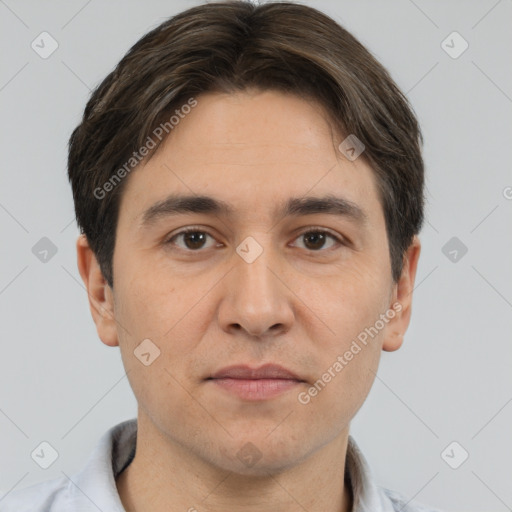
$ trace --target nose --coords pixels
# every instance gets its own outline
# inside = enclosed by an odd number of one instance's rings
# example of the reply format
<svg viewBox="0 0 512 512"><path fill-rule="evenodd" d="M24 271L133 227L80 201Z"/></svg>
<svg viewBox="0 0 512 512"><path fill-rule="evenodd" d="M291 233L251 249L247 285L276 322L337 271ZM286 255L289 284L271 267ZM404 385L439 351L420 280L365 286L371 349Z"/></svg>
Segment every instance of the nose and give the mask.
<svg viewBox="0 0 512 512"><path fill-rule="evenodd" d="M265 247L262 253L252 262L248 262L238 254L234 255L235 268L227 275L224 281L223 299L219 309L219 321L222 329L232 334L238 331L242 331L251 336L261 338L268 338L288 331L291 327L294 318L293 303L293 294L290 289L278 258L271 249Z"/></svg>

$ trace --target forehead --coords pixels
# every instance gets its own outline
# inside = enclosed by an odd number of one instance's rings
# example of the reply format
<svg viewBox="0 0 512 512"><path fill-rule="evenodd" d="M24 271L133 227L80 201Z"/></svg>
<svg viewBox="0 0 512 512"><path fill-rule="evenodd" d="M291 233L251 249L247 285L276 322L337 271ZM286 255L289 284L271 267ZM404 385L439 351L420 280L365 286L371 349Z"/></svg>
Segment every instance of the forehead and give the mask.
<svg viewBox="0 0 512 512"><path fill-rule="evenodd" d="M343 137L334 131L325 113L319 104L290 95L272 91L230 94L207 94L197 97L197 106L180 120L154 156L132 173L123 194L121 212L129 209L131 219L141 221L149 208L165 200L169 194L210 196L232 205L232 212L253 214L267 205L272 214L283 213L286 199L308 196L340 195L364 211L380 207L372 169L361 157L350 163L337 148ZM278 212L277 203L284 206Z"/></svg>
<svg viewBox="0 0 512 512"><path fill-rule="evenodd" d="M259 159L267 157L278 157L280 152L284 147L297 149L302 157L309 153L312 158L318 159L332 139L332 128L322 106L313 100L306 100L292 94L286 94L276 91L256 91L252 90L232 94L206 93L197 98L198 104L194 111L187 115L172 133L177 143L183 144L187 147L194 146L198 143L208 145L209 151L233 153L244 152L249 156L252 150L257 150ZM270 152L262 154L261 149L265 144Z"/></svg>

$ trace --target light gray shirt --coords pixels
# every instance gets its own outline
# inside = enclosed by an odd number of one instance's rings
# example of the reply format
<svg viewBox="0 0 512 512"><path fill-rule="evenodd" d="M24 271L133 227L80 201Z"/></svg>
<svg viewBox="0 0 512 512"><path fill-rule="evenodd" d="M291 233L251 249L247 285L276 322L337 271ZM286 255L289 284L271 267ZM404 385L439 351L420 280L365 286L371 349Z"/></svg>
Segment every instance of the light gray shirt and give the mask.
<svg viewBox="0 0 512 512"><path fill-rule="evenodd" d="M0 499L0 512L125 512L116 485L116 478L130 463L135 455L137 426L136 418L114 426L102 436L83 469L69 478L65 476L33 485L25 489L11 491ZM354 500L353 512L440 512L415 503L396 493L377 486L372 479L368 465L353 438L349 436L346 461L346 478L351 484Z"/></svg>

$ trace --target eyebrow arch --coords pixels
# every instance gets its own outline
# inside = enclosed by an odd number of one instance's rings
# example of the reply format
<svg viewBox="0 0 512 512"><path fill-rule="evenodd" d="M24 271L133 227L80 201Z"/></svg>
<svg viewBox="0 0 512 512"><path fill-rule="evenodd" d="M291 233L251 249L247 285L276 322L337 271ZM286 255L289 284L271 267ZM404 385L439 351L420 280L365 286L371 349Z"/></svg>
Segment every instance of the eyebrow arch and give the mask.
<svg viewBox="0 0 512 512"><path fill-rule="evenodd" d="M176 215L187 213L201 213L231 217L235 216L236 210L227 202L204 195L179 195L173 194L153 205L143 212L140 228L149 227L161 219ZM280 220L286 217L295 217L313 214L328 214L347 218L363 225L367 223L368 218L363 209L353 202L341 197L330 194L320 197L305 197L291 198L276 207L273 215Z"/></svg>

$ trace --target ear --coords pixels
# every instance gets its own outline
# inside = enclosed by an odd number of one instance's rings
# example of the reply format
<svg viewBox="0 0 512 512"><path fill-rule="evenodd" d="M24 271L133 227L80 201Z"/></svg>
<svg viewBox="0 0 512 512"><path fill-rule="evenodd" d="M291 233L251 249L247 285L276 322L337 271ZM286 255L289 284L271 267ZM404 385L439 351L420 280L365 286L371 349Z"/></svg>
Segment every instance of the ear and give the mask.
<svg viewBox="0 0 512 512"><path fill-rule="evenodd" d="M402 344L404 335L408 327L411 316L413 292L416 273L421 247L419 237L415 236L404 257L402 272L398 282L394 285L393 298L389 308L395 311L395 316L389 322L387 326L382 348L386 351L394 351L400 348Z"/></svg>
<svg viewBox="0 0 512 512"><path fill-rule="evenodd" d="M82 234L77 240L76 246L77 250L77 263L80 274L86 288L89 300L90 310L97 329L98 334L102 342L109 346L115 346L119 345L115 320L113 294L112 290L103 276L95 255L88 243L86 236Z"/></svg>

